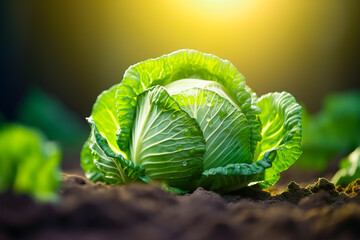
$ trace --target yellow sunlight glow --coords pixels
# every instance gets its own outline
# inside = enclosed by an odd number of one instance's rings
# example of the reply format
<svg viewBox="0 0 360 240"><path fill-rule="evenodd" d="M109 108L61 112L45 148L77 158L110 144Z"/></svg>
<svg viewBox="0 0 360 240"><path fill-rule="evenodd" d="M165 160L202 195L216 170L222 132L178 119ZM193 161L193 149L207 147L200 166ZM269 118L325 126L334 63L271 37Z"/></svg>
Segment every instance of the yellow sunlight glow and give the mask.
<svg viewBox="0 0 360 240"><path fill-rule="evenodd" d="M186 0L186 5L191 8L191 10L196 12L199 14L206 15L211 18L217 18L226 19L239 17L239 15L246 15L251 11L253 6L261 0Z"/></svg>

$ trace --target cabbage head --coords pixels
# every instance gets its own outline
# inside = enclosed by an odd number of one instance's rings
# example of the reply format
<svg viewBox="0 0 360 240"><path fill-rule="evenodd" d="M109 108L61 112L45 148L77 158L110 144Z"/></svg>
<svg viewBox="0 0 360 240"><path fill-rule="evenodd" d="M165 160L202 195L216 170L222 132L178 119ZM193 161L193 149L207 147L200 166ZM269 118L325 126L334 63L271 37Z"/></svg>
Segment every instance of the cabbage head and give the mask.
<svg viewBox="0 0 360 240"><path fill-rule="evenodd" d="M81 164L87 177L93 181L100 181L110 184L124 184L132 182L160 182L166 190L177 193L188 192L200 187L222 193L233 191L248 185L257 183L266 188L276 183L279 178L279 173L285 170L295 162L301 154L301 107L292 95L286 92L265 94L259 98L246 84L243 76L229 61L193 50L180 50L170 54L141 62L129 67L120 83L101 93L94 104L91 115L88 119L91 127L91 133L83 148L81 155Z"/></svg>

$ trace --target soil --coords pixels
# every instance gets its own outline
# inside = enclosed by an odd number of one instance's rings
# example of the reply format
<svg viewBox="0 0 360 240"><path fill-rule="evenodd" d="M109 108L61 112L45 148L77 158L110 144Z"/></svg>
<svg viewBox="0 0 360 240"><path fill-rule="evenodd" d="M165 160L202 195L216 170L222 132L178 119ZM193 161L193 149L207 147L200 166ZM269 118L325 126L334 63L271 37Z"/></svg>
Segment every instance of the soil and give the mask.
<svg viewBox="0 0 360 240"><path fill-rule="evenodd" d="M133 184L122 186L109 186L98 183L93 183L78 175L64 174L62 187L59 194L60 198L58 202L42 204L35 202L28 196L9 193L0 195L0 239L155 239L169 239L173 240L184 239L277 239L360 239L360 178L345 188L337 187L324 178L306 187L300 187L296 182L290 182L285 190L281 192L275 188L264 191L256 186L248 187L224 196L199 188L193 193L182 196L178 196L165 192L158 185Z"/></svg>

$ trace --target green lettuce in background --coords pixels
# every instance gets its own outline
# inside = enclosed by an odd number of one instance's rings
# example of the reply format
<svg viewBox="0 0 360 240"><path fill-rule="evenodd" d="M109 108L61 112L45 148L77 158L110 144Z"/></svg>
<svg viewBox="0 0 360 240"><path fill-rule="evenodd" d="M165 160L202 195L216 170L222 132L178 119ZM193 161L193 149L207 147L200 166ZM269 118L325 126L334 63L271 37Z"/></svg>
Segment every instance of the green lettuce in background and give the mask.
<svg viewBox="0 0 360 240"><path fill-rule="evenodd" d="M301 168L321 171L325 170L332 160L338 157L349 153L358 146L360 146L360 92L356 91L349 91L346 92L329 95L325 100L323 109L318 113L316 115L312 116L305 111L303 111L303 137L302 139L303 153L299 160L296 162L296 166Z"/></svg>
<svg viewBox="0 0 360 240"><path fill-rule="evenodd" d="M354 181L359 178L360 178L360 147L357 148L357 149L345 158L341 160L340 165L339 164L340 169L338 171L334 176L332 179L332 181L335 185L339 185L346 186L353 181Z"/></svg>
<svg viewBox="0 0 360 240"><path fill-rule="evenodd" d="M47 141L41 133L31 128L16 124L3 124L0 128L0 192L11 191L17 193L22 193L29 194L39 201L53 201L57 199L56 190L60 183L61 177L59 169L59 165L61 157L61 153L59 147L53 142Z"/></svg>

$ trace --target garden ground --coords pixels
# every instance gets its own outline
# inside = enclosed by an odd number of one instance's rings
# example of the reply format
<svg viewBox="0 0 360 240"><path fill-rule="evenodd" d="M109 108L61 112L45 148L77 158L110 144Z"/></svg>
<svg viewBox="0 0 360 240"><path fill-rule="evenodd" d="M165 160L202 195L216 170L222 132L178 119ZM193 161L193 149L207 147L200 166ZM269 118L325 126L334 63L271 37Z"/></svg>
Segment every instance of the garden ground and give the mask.
<svg viewBox="0 0 360 240"><path fill-rule="evenodd" d="M178 196L162 191L160 187L155 185L135 184L124 186L108 186L103 184L91 182L79 175L64 174L59 202L55 204L38 204L28 197L8 193L0 195L0 239L159 239L196 239L274 239L278 240L287 239L360 239L360 178L345 188L335 188L333 184L322 178L315 183L303 188L294 182L290 182L284 192L274 187L265 192L256 186L248 187L228 195L221 196L213 192L198 188L194 193L182 196Z"/></svg>

